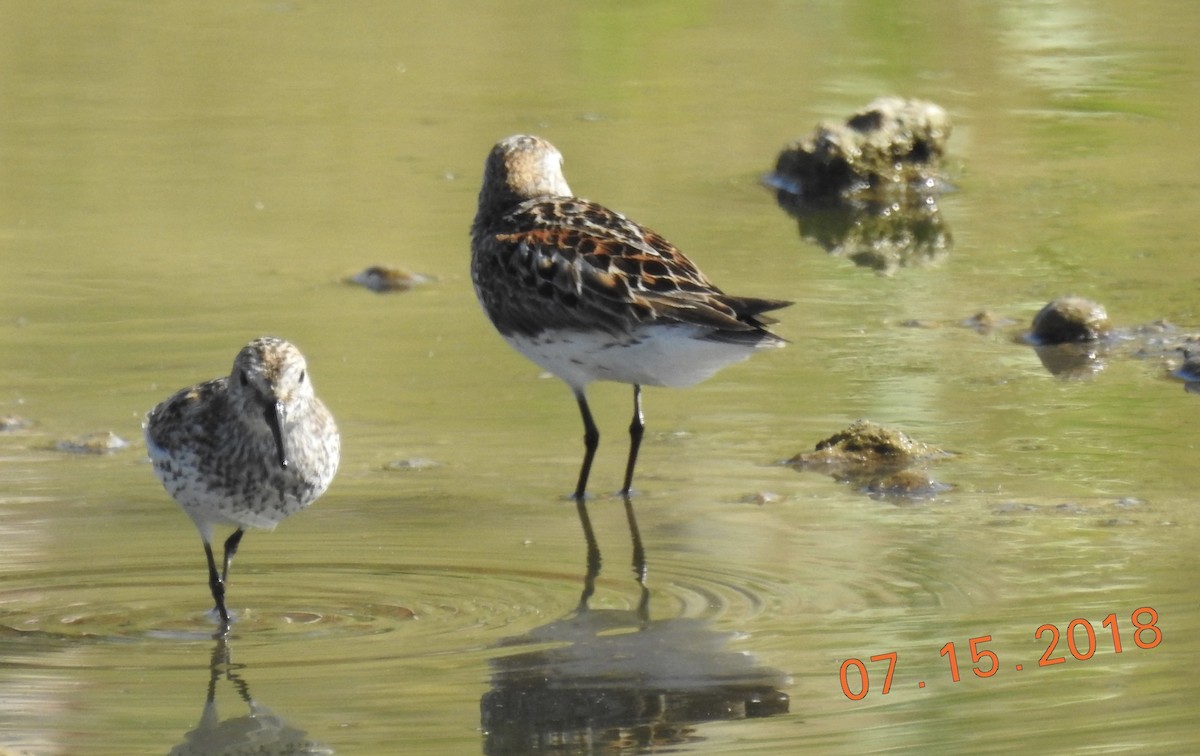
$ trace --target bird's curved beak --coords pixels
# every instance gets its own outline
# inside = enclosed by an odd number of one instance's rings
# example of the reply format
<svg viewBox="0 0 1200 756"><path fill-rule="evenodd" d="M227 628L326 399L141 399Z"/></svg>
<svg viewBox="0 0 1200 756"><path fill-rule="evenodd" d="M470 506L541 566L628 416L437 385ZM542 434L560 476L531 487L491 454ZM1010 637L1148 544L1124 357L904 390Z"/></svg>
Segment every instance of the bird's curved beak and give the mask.
<svg viewBox="0 0 1200 756"><path fill-rule="evenodd" d="M273 435L276 444L280 466L285 469L288 465L288 457L285 437L283 433L284 407L280 400L267 404L264 410L264 417Z"/></svg>

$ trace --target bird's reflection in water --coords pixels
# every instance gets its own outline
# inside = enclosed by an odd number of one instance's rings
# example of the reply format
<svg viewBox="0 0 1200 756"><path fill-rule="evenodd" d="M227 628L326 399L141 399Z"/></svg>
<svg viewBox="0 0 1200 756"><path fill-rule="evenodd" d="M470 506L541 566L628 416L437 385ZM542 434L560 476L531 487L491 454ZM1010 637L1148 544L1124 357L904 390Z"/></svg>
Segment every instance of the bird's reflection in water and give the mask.
<svg viewBox="0 0 1200 756"><path fill-rule="evenodd" d="M218 633L210 665L205 703L199 724L185 736L185 740L170 751L171 756L229 754L300 754L313 756L334 754L332 749L308 738L305 732L291 725L255 701L250 694L249 685L240 675L241 666L233 664L227 638ZM223 720L219 717L216 700L218 684L222 678L229 682L249 711L243 715Z"/></svg>
<svg viewBox="0 0 1200 756"><path fill-rule="evenodd" d="M481 698L481 716L486 754L513 754L541 750L633 750L701 740L695 725L707 721L763 717L788 712L789 697L778 688L789 682L783 672L757 665L750 655L728 650L725 645L736 634L711 631L702 620L682 617L656 620L650 619L650 593L645 583L646 561L630 500L624 499L633 543L634 571L642 595L633 610L597 610L587 606L602 562L584 503L579 502L578 510L588 549L583 593L578 608L566 617L501 643L504 650L536 645L536 650L511 653L492 659L491 690Z"/></svg>

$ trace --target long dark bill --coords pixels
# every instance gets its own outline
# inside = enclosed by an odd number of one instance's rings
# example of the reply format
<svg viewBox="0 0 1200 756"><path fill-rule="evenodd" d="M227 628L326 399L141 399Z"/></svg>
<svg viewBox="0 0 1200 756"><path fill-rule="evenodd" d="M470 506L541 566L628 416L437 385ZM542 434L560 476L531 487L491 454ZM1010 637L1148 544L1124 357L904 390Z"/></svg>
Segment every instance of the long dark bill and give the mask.
<svg viewBox="0 0 1200 756"><path fill-rule="evenodd" d="M280 466L286 468L288 464L288 458L286 444L282 429L284 410L281 402L277 401L266 406L264 410L264 417L272 432L276 444Z"/></svg>

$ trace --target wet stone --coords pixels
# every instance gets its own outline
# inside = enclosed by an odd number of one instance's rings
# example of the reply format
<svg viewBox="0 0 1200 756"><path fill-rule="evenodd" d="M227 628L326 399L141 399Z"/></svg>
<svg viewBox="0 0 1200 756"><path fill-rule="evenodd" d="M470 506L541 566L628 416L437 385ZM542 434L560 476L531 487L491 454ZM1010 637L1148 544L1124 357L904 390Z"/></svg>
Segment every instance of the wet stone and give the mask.
<svg viewBox="0 0 1200 756"><path fill-rule="evenodd" d="M982 334L990 333L1016 324L1017 320L986 310L982 310L961 322L963 326L974 330Z"/></svg>
<svg viewBox="0 0 1200 756"><path fill-rule="evenodd" d="M393 460L384 465L384 470L389 471L417 471L430 469L440 467L441 463L431 459L420 457L412 457L410 458Z"/></svg>
<svg viewBox="0 0 1200 756"><path fill-rule="evenodd" d="M923 459L943 455L942 451L913 439L901 431L890 429L865 420L859 420L847 428L817 443L814 451L798 454L789 460L790 464L809 467L828 466L853 466L871 468L905 467Z"/></svg>
<svg viewBox="0 0 1200 756"><path fill-rule="evenodd" d="M756 492L743 498L743 502L754 504L760 506L778 503L784 500L783 496L775 492L765 490Z"/></svg>
<svg viewBox="0 0 1200 756"><path fill-rule="evenodd" d="M0 416L0 432L9 432L27 429L33 426L32 421L27 418L21 416L9 414Z"/></svg>
<svg viewBox="0 0 1200 756"><path fill-rule="evenodd" d="M813 470L827 473L837 480L850 483L874 495L907 498L929 498L951 487L932 478L923 468L926 463L949 456L947 452L914 439L903 432L878 425L867 420L859 420L847 428L817 443L814 451L795 455L786 462L799 470Z"/></svg>
<svg viewBox="0 0 1200 756"><path fill-rule="evenodd" d="M1057 377L1069 380L1088 380L1102 373L1110 357L1161 361L1170 377L1184 381L1186 390L1200 392L1200 356L1200 334L1185 331L1165 319L1134 326L1118 327L1110 321L1103 305L1078 296L1063 296L1048 302L1034 317L1030 329L1011 335L1015 343L1031 346L1045 369ZM983 334L1014 324L1013 319L986 311L981 312L961 324Z"/></svg>
<svg viewBox="0 0 1200 756"><path fill-rule="evenodd" d="M54 448L60 451L79 454L107 454L127 448L130 445L128 441L109 431L102 431L89 434L76 438L61 440L56 443Z"/></svg>
<svg viewBox="0 0 1200 756"><path fill-rule="evenodd" d="M430 277L420 274L411 272L401 268L392 266L371 266L346 279L346 283L361 285L377 293L403 292L431 281Z"/></svg>
<svg viewBox="0 0 1200 756"><path fill-rule="evenodd" d="M940 191L945 185L940 166L951 131L951 122L945 110L932 102L896 97L880 97L842 124L825 122L818 125L812 134L789 145L781 152L769 181L774 186L812 204L843 202L860 196L891 197L912 192L922 195Z"/></svg>
<svg viewBox="0 0 1200 756"><path fill-rule="evenodd" d="M1099 340L1112 332L1112 327L1104 307L1094 301L1075 296L1067 296L1054 299L1042 308L1034 317L1028 339L1034 344L1046 345Z"/></svg>
<svg viewBox="0 0 1200 756"><path fill-rule="evenodd" d="M1189 382L1195 382L1200 381L1200 353L1193 353L1185 348L1182 352L1183 359L1173 371L1174 375L1182 380Z"/></svg>

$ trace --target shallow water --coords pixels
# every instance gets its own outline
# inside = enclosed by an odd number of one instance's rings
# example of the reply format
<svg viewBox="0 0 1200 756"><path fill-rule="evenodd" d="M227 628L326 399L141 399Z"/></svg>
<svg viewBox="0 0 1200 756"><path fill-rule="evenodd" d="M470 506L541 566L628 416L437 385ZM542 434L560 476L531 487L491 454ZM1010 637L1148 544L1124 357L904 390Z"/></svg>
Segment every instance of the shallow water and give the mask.
<svg viewBox="0 0 1200 756"><path fill-rule="evenodd" d="M514 753L533 748L756 752L1183 752L1195 749L1196 639L1196 401L1161 363L1116 352L1089 381L1054 378L1016 337L1046 300L1072 292L1100 301L1122 329L1162 319L1198 331L1194 135L1200 11L1190 2L1012 2L780 3L749 11L741 4L372 3L346 9L288 2L194 5L0 3L0 350L0 412L31 421L0 439L0 749L40 754L165 752L245 733L345 753ZM604 560L586 611L579 610L589 559L570 491L581 453L579 420L567 389L506 348L479 311L469 284L467 236L484 155L499 136L538 132L562 148L572 188L665 233L729 292L792 299L776 330L792 342L686 391L646 390L647 432L633 501L648 566L648 604L634 581L628 519L618 497L630 400L626 386L596 385L591 397L603 435L588 513ZM240 616L226 647L213 640L200 539L151 474L138 430L144 412L176 388L226 372L242 343L268 332L296 341L343 432L343 467L326 497L270 534L249 533L232 573L230 605ZM953 192L940 205L954 244L941 259L881 275L812 246L758 182L787 142L888 92L930 98L951 111ZM821 475L776 464L863 416L958 454L931 469L951 489L929 500L881 500ZM377 295L341 279L376 263L398 264L436 279L405 294ZM57 442L101 430L126 438L130 448L98 456L58 451ZM1079 617L1094 626L1096 653L1081 661L1067 648L1067 625ZM849 658L863 662L870 688L858 702L845 695L838 672ZM1017 323L983 335L960 323L983 308ZM1148 629L1135 638L1131 614L1152 607L1162 639ZM953 683L944 648L952 641L962 676ZM884 681L890 651L899 654L889 693ZM1087 631L1076 622L1076 650L1087 657Z"/></svg>

